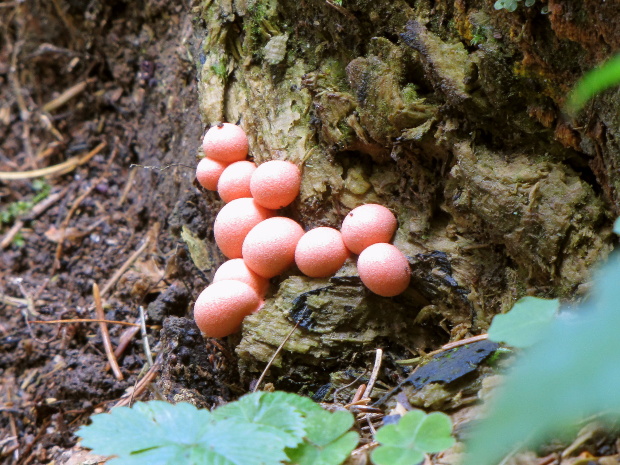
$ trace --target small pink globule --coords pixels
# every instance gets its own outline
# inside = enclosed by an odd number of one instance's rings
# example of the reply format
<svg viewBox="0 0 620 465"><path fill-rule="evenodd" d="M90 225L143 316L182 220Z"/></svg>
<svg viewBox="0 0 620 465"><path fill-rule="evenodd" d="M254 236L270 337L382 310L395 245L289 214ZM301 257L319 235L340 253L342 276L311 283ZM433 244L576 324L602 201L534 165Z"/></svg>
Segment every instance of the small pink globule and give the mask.
<svg viewBox="0 0 620 465"><path fill-rule="evenodd" d="M248 268L243 259L238 258L236 259L229 260L221 265L214 274L213 283L224 280L234 280L244 282L254 289L260 297L264 296L269 286L269 281L265 278L257 274Z"/></svg>
<svg viewBox="0 0 620 465"><path fill-rule="evenodd" d="M228 123L225 123L211 127L204 136L202 147L207 157L227 163L238 161L245 159L249 150L249 146L246 134L240 126Z"/></svg>
<svg viewBox="0 0 620 465"><path fill-rule="evenodd" d="M340 269L350 254L343 241L341 233L337 229L326 227L319 227L309 231L302 236L297 245L295 253L295 262L301 272L310 277L327 277L332 275Z"/></svg>
<svg viewBox="0 0 620 465"><path fill-rule="evenodd" d="M345 244L349 250L356 254L360 254L364 249L373 244L378 243L386 243L390 241L397 228L397 222L396 218L392 212L384 206L376 204L366 204L355 208L345 217L341 229L342 236Z"/></svg>
<svg viewBox="0 0 620 465"><path fill-rule="evenodd" d="M405 291L409 285L411 277L411 273L409 263L406 257L395 246L385 243L378 243L369 246L358 256L357 266L360 277L364 285L373 292L381 296L388 297L395 296Z"/></svg>
<svg viewBox="0 0 620 465"><path fill-rule="evenodd" d="M301 173L298 167L291 162L279 160L271 160L260 165L252 175L250 186L252 197L261 205L266 208L273 209L277 209L282 208L292 203L299 193L301 182Z"/></svg>
<svg viewBox="0 0 620 465"><path fill-rule="evenodd" d="M252 198L242 198L234 200L222 207L215 220L214 229L215 240L222 253L229 258L242 258L242 247L246 236L250 230L262 221L273 216L273 212L259 205Z"/></svg>
<svg viewBox="0 0 620 465"><path fill-rule="evenodd" d="M253 162L247 161L238 161L227 166L222 173L217 184L217 191L224 202L228 202L240 198L248 198L252 197L250 189L250 180L253 173L257 168Z"/></svg>
<svg viewBox="0 0 620 465"><path fill-rule="evenodd" d="M222 280L209 286L203 290L197 299L194 306L194 319L199 329L208 337L223 338L238 331L245 316L252 314L259 308L261 301L255 290L243 282L231 280Z"/></svg>
<svg viewBox="0 0 620 465"><path fill-rule="evenodd" d="M196 171L196 177L198 181L205 189L214 191L217 190L219 178L229 164L206 157L198 163Z"/></svg>
<svg viewBox="0 0 620 465"><path fill-rule="evenodd" d="M242 253L244 261L249 268L257 274L266 278L271 278L281 273L293 263L295 258L295 250L299 239L303 236L304 232L300 225L291 219L283 217L274 217L261 222L248 233L243 244Z"/></svg>

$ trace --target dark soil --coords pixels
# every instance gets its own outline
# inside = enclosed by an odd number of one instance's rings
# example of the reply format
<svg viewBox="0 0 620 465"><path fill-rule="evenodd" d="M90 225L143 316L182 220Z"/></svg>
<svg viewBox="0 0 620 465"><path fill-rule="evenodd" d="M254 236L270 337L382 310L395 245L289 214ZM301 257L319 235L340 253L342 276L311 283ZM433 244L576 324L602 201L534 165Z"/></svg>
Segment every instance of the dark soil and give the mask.
<svg viewBox="0 0 620 465"><path fill-rule="evenodd" d="M197 109L194 65L191 57L192 27L187 3L152 1L33 1L0 3L0 172L19 172L51 167L100 147L92 159L64 175L0 181L0 240L6 240L0 254L0 462L14 464L48 463L77 442L72 433L94 412L110 407L132 391L146 360L142 339L132 326L107 324L114 348L125 336L134 335L118 360L124 380L117 380L109 369L99 326L95 323L43 323L37 322L95 318L92 293L93 282L102 289L139 248L144 249L103 296L106 320L133 323L139 320L139 305L147 309L150 348L166 347L167 357L157 360L159 390L171 400L190 399L201 407L218 404L235 396L236 370L229 370L231 351L219 343L206 345L191 319L168 319L160 336L162 321L169 315L185 316L193 295L208 281L194 266L183 242L169 233L171 211L179 203L171 226L186 224L198 234L206 234L194 202L202 198L192 183L196 152L203 129ZM75 96L57 107L48 104L78 83L84 83ZM32 207L56 196L57 200L36 216ZM148 390L134 394L135 400L150 395ZM193 372L197 357L203 372ZM10 231L21 218L23 226ZM180 192L191 193L182 201Z"/></svg>

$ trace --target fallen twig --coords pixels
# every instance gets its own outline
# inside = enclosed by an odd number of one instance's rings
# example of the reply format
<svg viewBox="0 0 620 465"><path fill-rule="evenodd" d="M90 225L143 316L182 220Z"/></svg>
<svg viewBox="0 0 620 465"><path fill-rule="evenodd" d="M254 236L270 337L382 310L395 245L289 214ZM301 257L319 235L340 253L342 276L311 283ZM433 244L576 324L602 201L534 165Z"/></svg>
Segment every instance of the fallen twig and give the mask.
<svg viewBox="0 0 620 465"><path fill-rule="evenodd" d="M141 324L137 323L133 323L113 320L99 319L68 319L64 320L37 320L31 321L31 323L46 324L60 324L83 323L98 323L115 324L135 327L139 329Z"/></svg>
<svg viewBox="0 0 620 465"><path fill-rule="evenodd" d="M135 387L132 391L130 395L119 400L113 407L126 406L130 404L133 400L135 398L141 395L148 385L153 381L159 370L163 359L163 351L157 357L154 363L142 379L137 383Z"/></svg>
<svg viewBox="0 0 620 465"><path fill-rule="evenodd" d="M299 320L285 338L280 345L276 350L271 358L268 362L266 366L254 387L253 392L257 392L266 374L276 357L282 349L299 325Z"/></svg>
<svg viewBox="0 0 620 465"><path fill-rule="evenodd" d="M113 351L108 330L105 322L101 322L99 323L106 354L109 362L116 379L120 381L124 379ZM101 300L101 297L98 285L93 282L93 296L95 304L95 308L98 319L105 320L105 317Z"/></svg>
<svg viewBox="0 0 620 465"><path fill-rule="evenodd" d="M103 142L85 155L73 157L59 164L40 169L18 172L0 172L0 180L8 181L29 179L46 176L46 177L57 176L68 173L75 169L77 167L87 162L107 146L107 142Z"/></svg>
<svg viewBox="0 0 620 465"><path fill-rule="evenodd" d="M44 112L51 112L62 106L85 90L88 85L89 84L96 81L95 77L76 84L63 92L57 97L45 104L42 108Z"/></svg>

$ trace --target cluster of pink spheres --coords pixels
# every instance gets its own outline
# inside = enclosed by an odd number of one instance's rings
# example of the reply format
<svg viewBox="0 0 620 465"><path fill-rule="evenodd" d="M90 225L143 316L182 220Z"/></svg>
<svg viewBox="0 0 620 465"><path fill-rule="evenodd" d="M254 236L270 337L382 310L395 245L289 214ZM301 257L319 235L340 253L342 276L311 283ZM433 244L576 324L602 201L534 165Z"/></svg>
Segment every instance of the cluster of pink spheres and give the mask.
<svg viewBox="0 0 620 465"><path fill-rule="evenodd" d="M410 268L406 257L389 242L397 228L397 219L387 208L376 204L366 204L352 210L344 220L340 231L327 227L318 227L305 233L301 226L290 218L276 216L275 211L292 203L299 193L302 174L296 165L288 161L272 160L257 166L246 159L249 147L246 134L239 126L224 123L209 129L203 140L203 148L206 156L198 165L196 175L200 184L208 190L216 190L226 203L217 216L214 227L215 240L221 250L229 259L215 273L213 283L200 294L194 306L194 317L198 327L207 337L224 337L237 331L244 317L259 310L269 285L269 279L278 275L295 263L302 273L310 277L327 277L337 272L352 252L359 255L357 265L361 281L374 293L388 297L400 294L409 286Z"/></svg>

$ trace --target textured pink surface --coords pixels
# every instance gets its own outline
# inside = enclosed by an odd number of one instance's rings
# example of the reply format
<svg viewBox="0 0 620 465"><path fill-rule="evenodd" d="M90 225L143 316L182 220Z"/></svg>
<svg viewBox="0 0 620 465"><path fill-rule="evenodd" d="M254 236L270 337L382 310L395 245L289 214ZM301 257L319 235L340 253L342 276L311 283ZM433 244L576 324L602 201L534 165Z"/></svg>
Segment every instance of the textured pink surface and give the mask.
<svg viewBox="0 0 620 465"><path fill-rule="evenodd" d="M256 166L253 162L247 161L239 161L228 165L221 175L217 187L217 191L224 202L228 202L240 198L248 198L252 197L250 189L250 180L254 171L256 170Z"/></svg>
<svg viewBox="0 0 620 465"><path fill-rule="evenodd" d="M304 232L300 225L291 219L283 217L274 217L261 222L249 232L243 244L242 253L244 261L249 268L261 276L268 278L276 276L294 263L295 251L299 239L303 236Z"/></svg>
<svg viewBox="0 0 620 465"><path fill-rule="evenodd" d="M341 229L344 242L348 249L357 254L359 254L367 247L373 244L390 241L397 227L397 221L392 212L382 205L374 204L365 204L354 209L345 217Z"/></svg>
<svg viewBox="0 0 620 465"><path fill-rule="evenodd" d="M411 274L410 267L407 259L395 246L385 243L377 243L368 247L359 255L357 265L358 271L361 279L365 286L375 293L382 296L391 297L402 293L409 285Z"/></svg>
<svg viewBox="0 0 620 465"><path fill-rule="evenodd" d="M230 258L241 258L243 241L250 230L262 221L272 216L273 212L258 205L250 198L241 198L232 201L224 206L218 214L215 221L214 228L214 233L216 242L224 255Z"/></svg>
<svg viewBox="0 0 620 465"><path fill-rule="evenodd" d="M257 310L260 304L260 299L255 290L246 284L239 281L229 280L225 280L212 284L204 289L197 299L194 308L194 319L200 330L208 337L222 338L238 331L245 316L250 314Z"/></svg>
<svg viewBox="0 0 620 465"><path fill-rule="evenodd" d="M253 173L250 185L252 195L257 202L266 208L277 209L284 207L292 203L299 193L301 181L301 173L298 167L291 162L278 160L273 160L264 163L258 166L257 170Z"/></svg>
<svg viewBox="0 0 620 465"><path fill-rule="evenodd" d="M242 160L246 158L249 148L247 137L242 128L233 124L228 123L224 123L221 127L215 126L211 127L205 135L202 146L206 156L213 159L228 163Z"/></svg>
<svg viewBox="0 0 620 465"><path fill-rule="evenodd" d="M197 164L196 177L199 183L207 190L217 190L218 181L222 173L228 165L226 163L205 157Z"/></svg>
<svg viewBox="0 0 620 465"><path fill-rule="evenodd" d="M327 277L332 275L340 269L349 255L349 251L344 244L341 233L337 229L326 227L319 227L309 231L302 236L297 245L295 253L295 262L300 270L309 277Z"/></svg>
<svg viewBox="0 0 620 465"><path fill-rule="evenodd" d="M213 279L213 283L224 280L235 280L243 282L247 284L255 290L260 297L264 296L269 286L269 281L265 278L260 276L248 268L243 259L238 258L230 260L222 264L215 273Z"/></svg>

